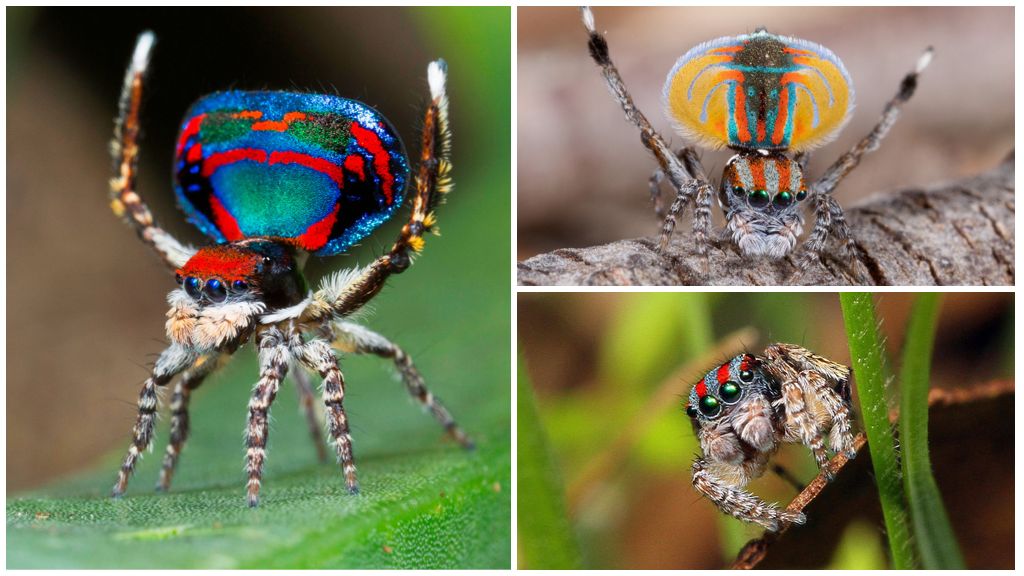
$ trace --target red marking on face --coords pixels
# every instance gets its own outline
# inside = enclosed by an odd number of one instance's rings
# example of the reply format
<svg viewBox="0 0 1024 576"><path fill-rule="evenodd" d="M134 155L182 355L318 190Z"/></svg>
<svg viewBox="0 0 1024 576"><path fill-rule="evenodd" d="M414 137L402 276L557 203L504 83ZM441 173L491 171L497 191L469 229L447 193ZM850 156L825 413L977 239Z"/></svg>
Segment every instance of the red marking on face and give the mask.
<svg viewBox="0 0 1024 576"><path fill-rule="evenodd" d="M368 151L373 157L373 165L376 172L382 181L382 189L388 205L393 203L393 193L394 179L390 169L390 157L377 134L371 130L364 128L355 121L351 125L351 131L360 146Z"/></svg>
<svg viewBox="0 0 1024 576"><path fill-rule="evenodd" d="M241 240L244 236L238 225L237 221L216 196L210 195L210 203L216 225L224 236L226 240L231 241Z"/></svg>
<svg viewBox="0 0 1024 576"><path fill-rule="evenodd" d="M699 381L695 388L699 398L702 398L707 395L707 390L706 385L703 379Z"/></svg>
<svg viewBox="0 0 1024 576"><path fill-rule="evenodd" d="M201 248L182 268L176 271L183 277L193 276L203 279L214 277L220 278L227 282L238 280L248 281L255 275L257 265L262 261L262 257L258 254L229 245L220 245Z"/></svg>
<svg viewBox="0 0 1024 576"><path fill-rule="evenodd" d="M750 365L754 359L749 355L744 355L741 361L740 368L741 371L747 371L750 369Z"/></svg>
<svg viewBox="0 0 1024 576"><path fill-rule="evenodd" d="M179 138L176 149L176 157L180 157L186 145L189 138L198 134L202 123L206 116L206 114L201 114L191 119L183 130Z"/></svg>
<svg viewBox="0 0 1024 576"><path fill-rule="evenodd" d="M766 183L764 166L766 161L762 158L757 158L750 162L749 163L750 169L754 184L755 189L766 190Z"/></svg>
<svg viewBox="0 0 1024 576"><path fill-rule="evenodd" d="M780 191L787 190L790 188L791 172L791 165L789 161L781 160L775 163L778 176L778 187Z"/></svg>
<svg viewBox="0 0 1024 576"><path fill-rule="evenodd" d="M340 208L340 204L335 204L334 210L321 220L313 224L301 235L297 239L300 246L307 251L313 251L322 247L328 241L332 229L337 219L337 216Z"/></svg>
<svg viewBox="0 0 1024 576"><path fill-rule="evenodd" d="M717 371L716 376L717 380L720 385L725 383L729 380L730 376L729 363L727 362L719 367Z"/></svg>

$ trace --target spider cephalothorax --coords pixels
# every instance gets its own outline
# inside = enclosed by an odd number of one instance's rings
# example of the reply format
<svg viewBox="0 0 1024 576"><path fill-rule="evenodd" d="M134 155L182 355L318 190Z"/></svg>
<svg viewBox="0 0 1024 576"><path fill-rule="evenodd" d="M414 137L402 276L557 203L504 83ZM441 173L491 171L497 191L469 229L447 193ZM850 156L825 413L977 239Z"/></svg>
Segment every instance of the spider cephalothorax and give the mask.
<svg viewBox="0 0 1024 576"><path fill-rule="evenodd" d="M800 442L811 449L820 469L828 462L823 435L828 434L830 451L854 457L853 440L850 428L849 368L816 355L801 347L787 344L772 344L759 356L741 354L711 371L695 385L689 396L686 411L693 421L703 454L693 464L693 484L698 491L710 499L724 512L742 520L759 523L770 530L777 530L780 522L804 523L804 514L780 510L743 489L749 481L762 476L767 468L770 457L783 442Z"/></svg>
<svg viewBox="0 0 1024 576"><path fill-rule="evenodd" d="M807 239L804 253L795 261L799 272L818 259L830 234L842 242L841 247L848 262L856 261L854 241L843 211L831 194L866 152L876 149L898 117L899 107L913 95L919 73L930 63L931 47L921 56L914 71L905 76L895 97L888 103L878 124L864 139L830 166L820 178L809 185L803 180L808 151L833 140L850 118L854 100L852 81L841 60L825 46L801 39L772 34L762 28L751 34L725 37L699 44L680 57L668 75L662 94L664 109L671 122L689 141L710 148L730 148L738 153L725 168L718 197L727 221L727 235L742 255L753 258L780 259L792 253L801 232L805 205L814 210L816 224ZM655 155L660 167L650 179L650 190L658 215L664 217L659 248L665 249L675 228L676 219L689 202L693 201L695 246L706 277L710 266L707 258L711 227L710 208L712 189L693 147L687 147L674 154L635 105L609 55L607 41L596 31L592 11L584 7L581 16L590 36L589 48L610 89L631 122L641 130L643 143ZM662 205L660 183L667 177L677 194L666 214Z"/></svg>
<svg viewBox="0 0 1024 576"><path fill-rule="evenodd" d="M178 202L190 220L218 244L195 249L183 245L159 227L135 190L139 109L153 35L141 34L126 77L114 147L116 176L111 182L113 210L126 219L174 272L180 287L169 293L166 331L171 344L159 357L141 392L133 438L112 493L121 496L141 454L151 445L158 397L155 390L177 378L171 405L171 434L157 488L167 489L188 434L188 404L192 390L242 345L253 340L259 352L260 376L249 405L246 439L247 500L251 507L258 504L269 427L269 411L282 380L292 374L320 457L325 459L308 371L322 377L327 429L350 492L357 492L356 470L344 401L344 381L335 351L382 356L394 362L410 394L465 448L473 445L424 382L408 355L390 340L348 320L380 291L389 276L404 271L424 245L423 234L435 230L434 209L451 186L445 64L439 59L427 67L431 101L424 118L420 167L411 187L408 160L398 135L382 115L364 103L335 96L290 92L222 92L202 98L186 113L175 152L175 189ZM329 256L343 252L391 217L403 202L408 187L413 189L411 214L391 249L368 266L328 276L315 291L309 289L301 268L308 255Z"/></svg>

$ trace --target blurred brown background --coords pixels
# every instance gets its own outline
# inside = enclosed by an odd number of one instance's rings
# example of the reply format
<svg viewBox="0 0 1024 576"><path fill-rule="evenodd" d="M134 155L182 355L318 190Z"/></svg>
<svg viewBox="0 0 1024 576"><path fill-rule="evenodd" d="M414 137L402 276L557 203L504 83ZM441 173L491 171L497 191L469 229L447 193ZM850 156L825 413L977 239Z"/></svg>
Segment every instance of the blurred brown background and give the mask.
<svg viewBox="0 0 1024 576"><path fill-rule="evenodd" d="M518 299L518 333L524 365L536 394L539 411L558 473L567 489L567 505L586 569L711 569L728 565L744 542L761 534L759 530L724 516L691 488L690 465L699 447L682 407L692 384L706 372L707 365L676 381L678 369L694 359L705 346L743 327L754 327L761 335L744 345L757 354L768 342L794 342L836 361L851 365L840 304L835 293L600 293L548 294L521 293ZM969 568L1013 566L1014 500L1012 396L1001 397L996 410L980 411L964 406L943 412L931 410L932 461L949 514ZM1008 293L951 293L943 295L931 370L932 388L962 391L977 390L989 381L1014 377L1014 297ZM877 568L886 565L885 536L868 457L861 457L837 486L826 488L822 502L832 503L808 509L809 524L783 540L811 547L777 568ZM885 293L874 297L891 369L897 374L913 294ZM806 483L817 473L807 449L793 444L772 457ZM793 488L769 472L749 485L749 490L783 506L796 494ZM670 386L676 399L663 413L651 411L650 400ZM594 465L618 450L629 451L594 480ZM620 435L640 422L647 424L624 449ZM898 407L898 385L893 383L891 391ZM858 407L855 377L853 406ZM864 429L859 415L854 430ZM711 340L698 334L711 332Z"/></svg>
<svg viewBox="0 0 1024 576"><path fill-rule="evenodd" d="M920 80L918 91L880 149L872 154L837 188L837 199L846 207L877 191L925 185L979 172L995 165L1014 145L1014 8L913 7L893 8L733 7L711 8L599 8L594 9L597 28L605 33L612 56L639 108L675 149L684 143L661 113L660 96L665 77L679 56L702 40L751 32L760 25L775 33L799 37L826 45L842 59L854 80L857 104L851 121L835 141L814 152L808 173L813 178L869 131L925 47L935 46L935 58ZM519 8L518 17L518 258L562 247L579 247L653 234L658 227L648 198L647 179L657 164L639 141L638 130L626 121L586 50L586 36L576 8ZM702 151L702 161L716 188L722 167L732 151ZM689 231L689 214L680 229ZM716 226L723 224L716 208Z"/></svg>
<svg viewBox="0 0 1024 576"><path fill-rule="evenodd" d="M410 153L416 151L426 93L426 63L443 54L453 70L449 90L460 113L453 116L457 175L468 193L466 174L486 170L495 147L479 139L494 136L488 115L507 106L478 96L474 80L507 87L507 68L483 69L470 52L491 54L492 36L506 52L508 38L494 30L474 28L473 15L424 9L322 8L255 9L207 8L122 9L7 8L7 302L7 490L12 491L36 485L85 466L114 447L125 447L135 414L135 400L149 364L164 346L165 296L175 286L172 274L108 208L108 180L112 173L108 151L123 75L139 31L154 29L157 39L143 112L139 191L150 205L158 222L185 243L200 244L205 241L175 207L170 175L174 138L185 110L198 96L227 88L317 90L359 99L381 110L399 131ZM400 224L396 218L349 255L309 263L309 278L315 282L326 270L366 262L389 244ZM489 192L498 192L507 206L507 186L490 171ZM466 193L452 195L445 214L470 203ZM445 26L464 25L465 34L441 33Z"/></svg>

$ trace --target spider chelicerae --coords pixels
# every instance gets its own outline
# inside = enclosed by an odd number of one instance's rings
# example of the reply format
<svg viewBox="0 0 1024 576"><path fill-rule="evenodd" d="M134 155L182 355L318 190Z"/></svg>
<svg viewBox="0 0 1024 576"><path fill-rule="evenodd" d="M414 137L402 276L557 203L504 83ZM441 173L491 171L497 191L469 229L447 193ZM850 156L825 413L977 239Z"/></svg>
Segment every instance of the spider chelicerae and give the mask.
<svg viewBox="0 0 1024 576"><path fill-rule="evenodd" d="M906 75L873 130L825 171L819 179L809 184L804 177L810 150L833 140L849 119L854 103L853 84L841 60L824 46L801 39L771 34L762 28L751 34L721 38L700 44L679 58L668 76L662 95L667 117L688 140L711 148L728 147L737 153L726 163L717 196L727 223L724 233L745 257L772 260L782 259L792 252L802 231L804 204L812 205L816 222L795 262L795 276L820 259L830 234L842 242L843 262L857 262L854 238L844 216L844 211L832 195L839 182L857 166L865 153L876 150L897 119L902 105L914 95L918 76L931 61L932 47L923 52L913 71ZM626 118L640 129L642 143L653 153L660 167L650 179L650 191L657 215L662 218L659 252L668 245L679 215L692 200L694 245L705 278L709 273L708 246L710 239L712 189L693 146L673 152L636 106L609 54L607 42L596 30L590 8L581 8L582 20L589 34L589 49L611 92L625 112ZM677 195L666 213L661 201L661 183L667 177ZM871 280L863 271L853 270L864 283Z"/></svg>
<svg viewBox="0 0 1024 576"><path fill-rule="evenodd" d="M334 96L293 92L221 92L202 98L187 113L179 136L175 159L175 187L178 203L192 222L218 243L197 249L184 245L158 226L136 190L140 105L154 34L141 33L125 77L113 147L115 175L111 182L112 206L175 273L181 287L169 293L166 331L170 344L159 356L140 393L133 437L112 492L122 496L139 457L152 445L159 389L177 378L171 403L170 436L157 488L167 490L189 431L189 402L192 392L242 345L252 340L258 351L260 376L250 399L246 435L247 504L257 506L267 444L270 407L286 374L292 375L321 460L326 457L308 371L322 378L327 430L350 493L358 490L349 423L343 404L345 385L335 350L392 359L408 391L463 447L472 448L472 442L428 389L409 356L386 338L352 321L351 317L379 293L390 275L404 272L424 245L424 233L436 231L434 209L451 186L446 64L440 59L427 66L430 101L424 117L419 168L411 186L411 213L392 248L367 266L327 276L316 291L309 290L301 269L309 254L328 256L341 253L389 218L402 205L411 171L401 141L385 118L366 104Z"/></svg>
<svg viewBox="0 0 1024 576"><path fill-rule="evenodd" d="M721 511L744 521L757 523L772 531L778 531L781 522L803 524L805 514L780 509L743 489L750 481L764 475L770 458L782 443L800 443L812 450L818 467L829 477L825 465L829 460L823 437L827 432L830 451L852 458L856 455L851 427L850 388L850 369L795 345L778 343L768 346L760 356L742 353L710 372L691 389L686 409L693 422L703 454L693 462L692 479L695 489L715 503Z"/></svg>

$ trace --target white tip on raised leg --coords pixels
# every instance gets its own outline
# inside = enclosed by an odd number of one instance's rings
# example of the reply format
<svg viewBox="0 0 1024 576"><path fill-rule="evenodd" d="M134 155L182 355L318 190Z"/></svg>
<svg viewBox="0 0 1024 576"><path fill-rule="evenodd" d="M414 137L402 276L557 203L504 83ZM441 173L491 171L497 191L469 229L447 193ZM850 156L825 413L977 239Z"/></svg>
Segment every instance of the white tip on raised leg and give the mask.
<svg viewBox="0 0 1024 576"><path fill-rule="evenodd" d="M155 43L155 34L151 31L144 31L138 37L132 58L131 65L132 72L144 72L148 66L150 59L150 54Z"/></svg>
<svg viewBox="0 0 1024 576"><path fill-rule="evenodd" d="M934 51L933 47L929 46L925 51L920 57L917 63L915 71L919 75L930 63L932 59Z"/></svg>
<svg viewBox="0 0 1024 576"><path fill-rule="evenodd" d="M428 66L428 83L432 99L444 98L446 92L447 64L442 58L432 62Z"/></svg>
<svg viewBox="0 0 1024 576"><path fill-rule="evenodd" d="M595 33L595 28L594 17L590 8L590 7L585 6L580 7L581 15L583 22L589 33Z"/></svg>

